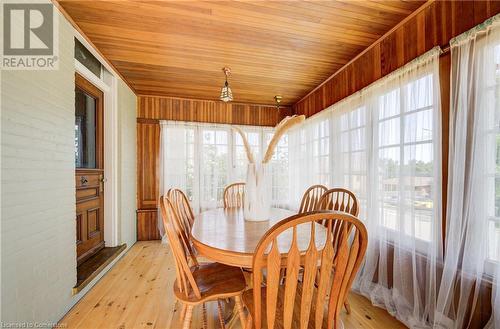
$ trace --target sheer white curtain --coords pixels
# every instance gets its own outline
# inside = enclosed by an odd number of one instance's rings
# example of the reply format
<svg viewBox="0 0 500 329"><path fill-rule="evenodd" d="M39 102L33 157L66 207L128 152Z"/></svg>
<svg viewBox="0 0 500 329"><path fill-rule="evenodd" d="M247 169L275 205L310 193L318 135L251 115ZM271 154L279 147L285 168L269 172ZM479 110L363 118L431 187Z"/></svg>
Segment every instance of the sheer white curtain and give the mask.
<svg viewBox="0 0 500 329"><path fill-rule="evenodd" d="M291 207L290 202L290 188L289 173L290 155L289 150L290 148L289 135L285 134L281 138L276 147L274 155L270 161L272 174L271 173L272 183L272 205L275 207L288 209ZM264 154L274 134L274 129L264 130L263 139L264 148L262 148L262 154Z"/></svg>
<svg viewBox="0 0 500 329"><path fill-rule="evenodd" d="M439 48L435 48L364 90L351 100L355 106L343 115L340 111L342 129L351 133L341 141L351 148L345 148L351 156L351 163L343 168L345 179L341 182L359 193L361 201L365 202L366 212L359 213L367 226L370 239L365 263L356 280L356 288L376 305L386 308L391 314L410 327L427 327L432 319L437 290L436 265L442 262L441 223L442 216L441 201L441 120L439 78Z"/></svg>
<svg viewBox="0 0 500 329"><path fill-rule="evenodd" d="M321 184L326 186L330 186L331 180L330 149L330 113L326 112L307 120L300 128L292 130L289 134L289 140L290 146L289 150L290 162L289 174L290 188L290 198L291 208L296 210L299 208L302 196L305 190L312 185Z"/></svg>
<svg viewBox="0 0 500 329"><path fill-rule="evenodd" d="M440 49L436 48L382 79L310 119L301 127L290 133L290 166L291 198L296 206L305 189L312 184L324 184L329 187L344 187L354 191L361 204L360 219L364 221L368 229L369 243L366 260L355 283L355 288L377 305L385 308L409 327L429 326L433 316L437 289L436 264L442 262L441 218L441 123L439 77L439 61Z"/></svg>
<svg viewBox="0 0 500 329"><path fill-rule="evenodd" d="M196 142L198 146L198 151L199 161L195 162L198 167L199 177L197 186L199 187L199 208L196 207L197 200L193 199L195 208L195 212L211 209L222 206L223 193L224 187L233 182L231 174L231 165L232 161L231 154L232 144L230 127L221 125L198 125L196 131ZM166 167L170 168L170 163L166 162Z"/></svg>
<svg viewBox="0 0 500 329"><path fill-rule="evenodd" d="M448 196L449 197L447 210L445 260L442 281L438 297L436 326L451 328L460 328L467 327L471 319L469 309L475 309L484 281L496 282L497 286L493 288L493 315L488 328L500 328L500 300L498 291L500 259L500 16L497 16L451 41L452 69L451 82L450 139Z"/></svg>
<svg viewBox="0 0 500 329"><path fill-rule="evenodd" d="M354 192L360 203L360 212L362 219L366 219L367 211L367 207L369 187L375 186L373 180L372 161L372 116L371 111L367 110L367 99L365 96L366 92L362 92L341 102L332 109L332 130L334 133L332 140L332 153L334 156L333 165L334 167L332 180L334 186L347 188Z"/></svg>
<svg viewBox="0 0 500 329"><path fill-rule="evenodd" d="M161 122L160 149L160 195L165 194L169 188L175 187L184 191L192 203L193 208L196 209L200 207L199 189L195 187L199 174L195 164L199 161L198 143L195 143L196 133L196 126L180 122Z"/></svg>
<svg viewBox="0 0 500 329"><path fill-rule="evenodd" d="M230 125L218 124L209 124L173 121L162 121L160 139L160 194L163 195L170 188L178 188L184 191L190 201L195 213L205 210L222 206L223 191L225 187L231 183L245 180L246 176L247 159L242 140L240 136L232 130ZM271 161L273 196L273 206L288 207L289 201L288 162L288 136L284 135L279 143L274 156ZM257 160L264 153L275 131L269 127L239 126L244 132ZM162 230L161 220L159 224Z"/></svg>
<svg viewBox="0 0 500 329"><path fill-rule="evenodd" d="M500 310L499 312L500 306L500 266L497 265L496 268L495 279L494 277L492 292L492 307L494 310L492 314L491 318L486 326L487 329L496 329L500 328ZM500 247L496 249L500 250Z"/></svg>
<svg viewBox="0 0 500 329"><path fill-rule="evenodd" d="M170 188L175 187L184 191L190 200L193 209L200 209L200 204L199 189L196 185L199 180L199 171L196 166L199 161L199 146L196 142L197 133L197 129L195 125L183 122L165 121L160 121L160 128L159 189L159 195L164 195ZM158 227L163 241L166 242L164 229L160 210L158 213Z"/></svg>

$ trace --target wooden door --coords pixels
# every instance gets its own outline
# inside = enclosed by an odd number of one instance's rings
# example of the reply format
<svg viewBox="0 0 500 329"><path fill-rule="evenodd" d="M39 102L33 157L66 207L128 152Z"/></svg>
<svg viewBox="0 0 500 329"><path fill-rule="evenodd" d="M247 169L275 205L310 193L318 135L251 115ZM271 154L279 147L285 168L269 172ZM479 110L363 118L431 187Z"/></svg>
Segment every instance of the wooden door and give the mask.
<svg viewBox="0 0 500 329"><path fill-rule="evenodd" d="M104 158L103 101L103 92L76 73L75 78L75 164L76 170L75 174L76 184L76 231L77 261L78 265L104 247Z"/></svg>

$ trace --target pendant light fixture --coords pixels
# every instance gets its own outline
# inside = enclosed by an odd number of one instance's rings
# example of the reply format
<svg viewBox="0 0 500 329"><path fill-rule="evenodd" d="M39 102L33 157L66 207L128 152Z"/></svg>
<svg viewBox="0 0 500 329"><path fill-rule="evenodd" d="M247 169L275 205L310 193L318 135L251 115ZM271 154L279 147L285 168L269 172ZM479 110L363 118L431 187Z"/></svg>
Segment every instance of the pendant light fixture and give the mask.
<svg viewBox="0 0 500 329"><path fill-rule="evenodd" d="M226 67L225 67L221 70L224 72L225 76L225 83L221 90L220 99L220 100L224 102L228 102L233 100L233 97L231 89L229 86L227 78L231 72L230 68Z"/></svg>
<svg viewBox="0 0 500 329"><path fill-rule="evenodd" d="M280 104L282 100L282 96L280 95L275 95L274 98L276 103L276 107L279 112L280 106Z"/></svg>

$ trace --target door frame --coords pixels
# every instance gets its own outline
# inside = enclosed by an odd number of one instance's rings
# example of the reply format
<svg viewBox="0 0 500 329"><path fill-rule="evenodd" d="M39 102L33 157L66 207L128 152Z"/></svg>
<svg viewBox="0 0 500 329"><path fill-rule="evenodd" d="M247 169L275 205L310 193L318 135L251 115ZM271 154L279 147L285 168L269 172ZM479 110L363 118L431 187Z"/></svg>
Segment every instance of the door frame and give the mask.
<svg viewBox="0 0 500 329"><path fill-rule="evenodd" d="M105 179L104 186L104 238L106 247L114 247L120 244L118 197L118 134L117 91L117 80L115 76L107 70L103 69L102 77L98 77L75 59L74 62L75 68L75 72L102 91L104 95L104 152L106 156L104 158L104 175ZM77 36L80 41L90 50L86 40Z"/></svg>
<svg viewBox="0 0 500 329"><path fill-rule="evenodd" d="M78 238L77 241L77 264L78 266L92 256L101 249L105 247L105 225L106 220L105 213L105 204L104 185L105 156L104 147L104 96L104 92L90 82L77 72L75 72L75 93L77 88L95 99L95 119L96 123L95 130L95 168L75 167L75 176L88 175L95 177L96 174L99 173L98 188L99 190L98 199L102 201L99 202L100 213L97 218L98 222L95 224L99 227L100 235L103 240L78 256ZM78 185L75 191L75 195L77 195L79 183L74 182ZM84 232L88 229L88 222L85 222L86 228ZM80 200L81 203L89 200ZM77 205L77 216L78 218L78 202ZM90 238L87 234L86 240Z"/></svg>

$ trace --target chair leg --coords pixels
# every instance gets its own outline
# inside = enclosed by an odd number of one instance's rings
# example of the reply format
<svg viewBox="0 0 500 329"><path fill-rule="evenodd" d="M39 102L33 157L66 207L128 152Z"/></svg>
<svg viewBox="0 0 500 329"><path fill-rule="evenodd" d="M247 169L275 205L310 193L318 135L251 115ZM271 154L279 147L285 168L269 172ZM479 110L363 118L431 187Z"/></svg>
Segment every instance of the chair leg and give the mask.
<svg viewBox="0 0 500 329"><path fill-rule="evenodd" d="M190 329L192 316L193 310L193 305L187 305L186 312L183 324L183 329Z"/></svg>
<svg viewBox="0 0 500 329"><path fill-rule="evenodd" d="M207 315L206 304L204 303L202 304L203 318L203 329L208 329L207 320Z"/></svg>
<svg viewBox="0 0 500 329"><path fill-rule="evenodd" d="M351 314L351 308L349 302L348 303L347 298L344 302L344 306L346 310L347 314Z"/></svg>
<svg viewBox="0 0 500 329"><path fill-rule="evenodd" d="M223 312L221 305L221 304L220 300L217 300L218 314L219 320L221 327L221 329L225 329L225 324Z"/></svg>
<svg viewBox="0 0 500 329"><path fill-rule="evenodd" d="M246 323L244 329L252 329L253 323L251 315L250 314L247 318Z"/></svg>
<svg viewBox="0 0 500 329"><path fill-rule="evenodd" d="M240 318L241 323L242 327L244 327L246 322L245 315L242 304L241 296L235 296L235 306Z"/></svg>
<svg viewBox="0 0 500 329"><path fill-rule="evenodd" d="M182 322L184 319L187 307L186 305L182 303L182 307L180 315L180 321Z"/></svg>

